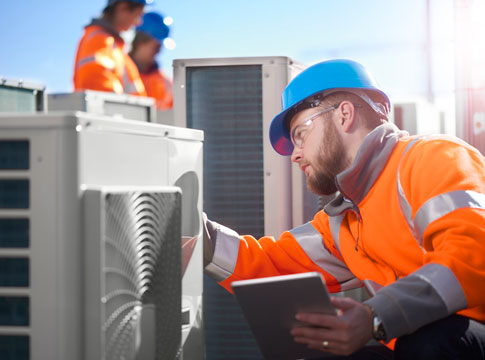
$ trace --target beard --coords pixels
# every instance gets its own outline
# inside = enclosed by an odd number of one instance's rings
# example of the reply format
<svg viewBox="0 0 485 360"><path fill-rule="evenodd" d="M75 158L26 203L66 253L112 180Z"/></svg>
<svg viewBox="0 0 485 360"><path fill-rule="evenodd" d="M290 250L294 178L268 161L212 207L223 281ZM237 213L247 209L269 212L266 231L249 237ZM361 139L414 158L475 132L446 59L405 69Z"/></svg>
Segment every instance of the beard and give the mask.
<svg viewBox="0 0 485 360"><path fill-rule="evenodd" d="M307 175L306 183L309 190L318 195L330 195L334 193L338 190L335 181L335 177L350 165L350 160L342 140L341 136L338 132L334 123L329 119L324 122L324 140L320 146L319 153L319 161L315 164L311 164L314 171L314 174Z"/></svg>

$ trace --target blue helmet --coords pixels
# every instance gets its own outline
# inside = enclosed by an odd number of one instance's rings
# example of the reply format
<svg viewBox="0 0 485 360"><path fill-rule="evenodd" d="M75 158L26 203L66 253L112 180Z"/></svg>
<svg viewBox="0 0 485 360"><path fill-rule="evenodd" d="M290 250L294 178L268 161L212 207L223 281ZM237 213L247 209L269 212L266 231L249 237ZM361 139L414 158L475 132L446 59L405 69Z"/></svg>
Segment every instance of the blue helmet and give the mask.
<svg viewBox="0 0 485 360"><path fill-rule="evenodd" d="M149 12L144 14L142 20L142 24L135 28L137 31L141 31L162 43L164 39L168 37L170 30L169 26L165 25L164 18L161 14L154 12Z"/></svg>
<svg viewBox="0 0 485 360"><path fill-rule="evenodd" d="M282 95L282 105L283 109L272 121L270 127L270 140L274 149L281 155L291 155L293 148L288 127L288 121L295 113L311 106L304 105L318 94L320 99L334 92L346 90L359 96L378 114L386 119L390 109L390 101L388 97L378 86L372 75L360 64L354 61L341 59L321 62L306 69L293 79L287 86ZM379 100L375 100L373 95L378 95Z"/></svg>
<svg viewBox="0 0 485 360"><path fill-rule="evenodd" d="M153 3L153 0L108 0L108 6L114 3L121 1L126 1L135 2L144 5L149 5Z"/></svg>

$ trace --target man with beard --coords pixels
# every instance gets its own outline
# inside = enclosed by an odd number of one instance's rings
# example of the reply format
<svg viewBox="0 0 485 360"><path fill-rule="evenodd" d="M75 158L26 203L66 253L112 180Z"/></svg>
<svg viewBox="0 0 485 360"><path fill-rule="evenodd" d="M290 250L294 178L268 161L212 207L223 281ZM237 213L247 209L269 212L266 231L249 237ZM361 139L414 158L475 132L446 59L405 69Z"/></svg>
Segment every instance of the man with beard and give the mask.
<svg viewBox="0 0 485 360"><path fill-rule="evenodd" d="M231 230L206 218L204 244L206 271L228 290L234 280L316 271L323 275L329 292L338 292L368 284L376 294L362 303L346 298L331 298L339 315L297 313L297 319L308 325L292 329L294 340L313 348L354 359L382 358L411 359L485 359L485 189L485 160L476 149L456 138L441 135L422 137L409 135L388 122L389 100L363 65L347 60L332 60L309 67L289 83L283 94L283 111L274 118L270 127L270 140L275 150L298 164L306 176L308 189L322 195L337 192L337 196L308 223L283 233L277 241L268 235L258 240L249 235L241 236ZM389 348L377 355L371 347L364 347L372 338L387 343Z"/></svg>

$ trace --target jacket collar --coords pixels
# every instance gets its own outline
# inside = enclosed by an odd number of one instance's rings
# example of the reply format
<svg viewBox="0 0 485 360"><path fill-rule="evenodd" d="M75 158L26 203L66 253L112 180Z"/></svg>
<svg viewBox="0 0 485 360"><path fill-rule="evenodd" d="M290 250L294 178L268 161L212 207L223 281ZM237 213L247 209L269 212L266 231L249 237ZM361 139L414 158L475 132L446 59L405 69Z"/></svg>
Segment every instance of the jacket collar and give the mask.
<svg viewBox="0 0 485 360"><path fill-rule="evenodd" d="M323 209L329 216L337 216L353 208L359 204L366 196L385 167L396 145L401 138L408 135L408 133L400 130L392 123L387 122L375 128L367 135L359 148L355 158L350 167L337 175L335 181L341 193Z"/></svg>
<svg viewBox="0 0 485 360"><path fill-rule="evenodd" d="M105 20L101 18L96 18L92 19L91 23L86 26L86 28L90 26L97 26L101 28L107 33L112 36L118 41L124 42L123 38L121 37L119 33L110 23Z"/></svg>

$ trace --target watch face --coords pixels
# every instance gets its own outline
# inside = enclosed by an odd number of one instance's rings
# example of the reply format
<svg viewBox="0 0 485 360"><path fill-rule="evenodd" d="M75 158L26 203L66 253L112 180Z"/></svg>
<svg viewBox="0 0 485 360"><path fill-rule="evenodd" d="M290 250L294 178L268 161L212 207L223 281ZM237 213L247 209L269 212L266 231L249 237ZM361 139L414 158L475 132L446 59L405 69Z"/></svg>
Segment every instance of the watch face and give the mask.
<svg viewBox="0 0 485 360"><path fill-rule="evenodd" d="M382 323L378 316L376 315L375 314L373 321L373 335L374 339L379 340L383 340L386 338L386 334Z"/></svg>

